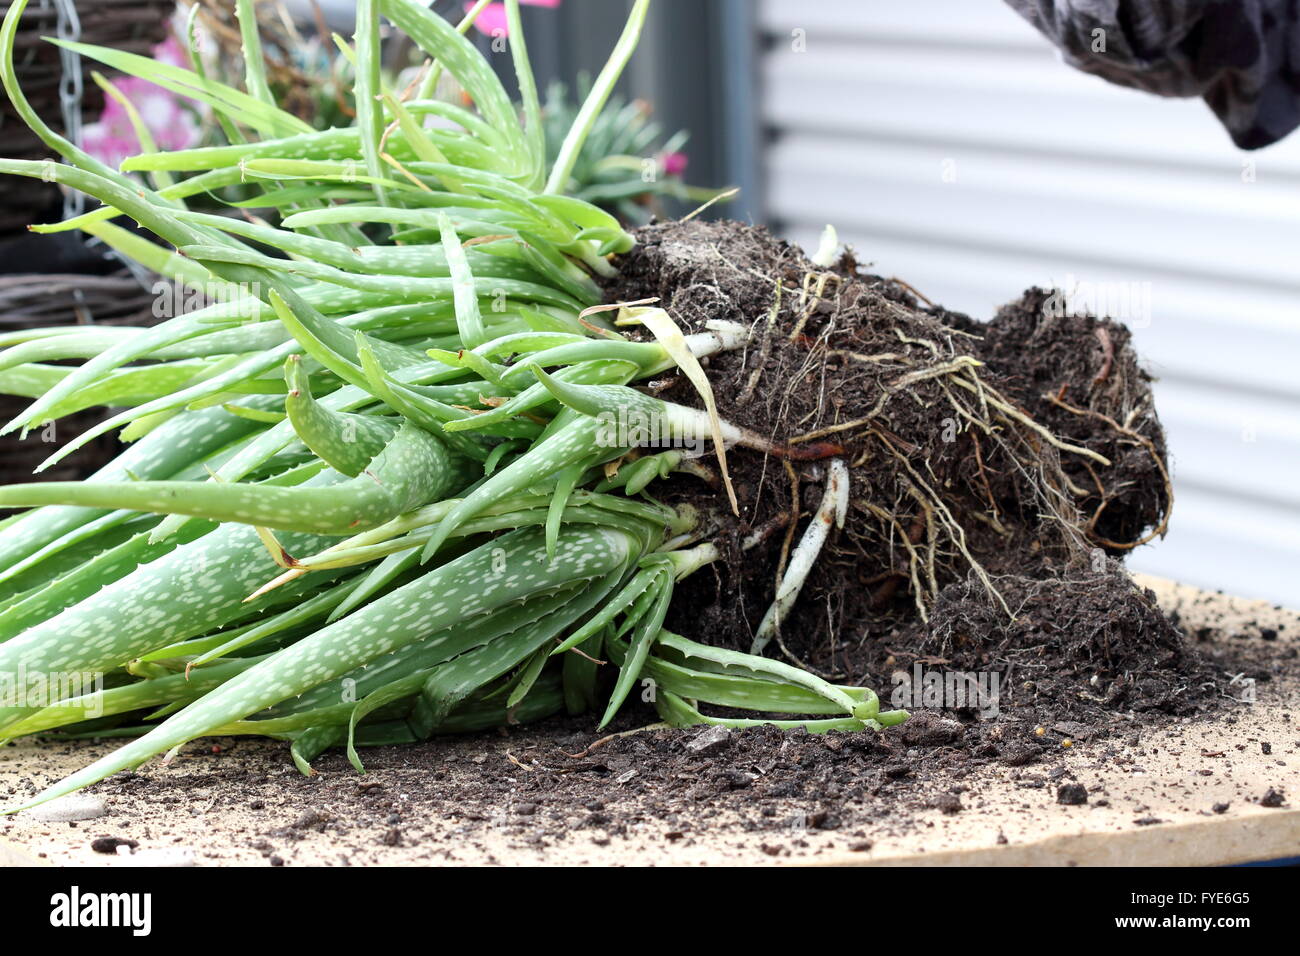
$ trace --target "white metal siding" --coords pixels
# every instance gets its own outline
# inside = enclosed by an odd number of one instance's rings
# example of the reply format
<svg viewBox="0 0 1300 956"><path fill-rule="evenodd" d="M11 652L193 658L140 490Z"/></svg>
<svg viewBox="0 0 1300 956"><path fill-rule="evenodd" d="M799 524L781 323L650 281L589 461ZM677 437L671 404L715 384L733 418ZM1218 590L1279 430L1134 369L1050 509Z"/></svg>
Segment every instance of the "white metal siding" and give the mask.
<svg viewBox="0 0 1300 956"><path fill-rule="evenodd" d="M762 61L761 119L775 137L765 152L766 214L788 236L812 247L828 221L882 274L900 276L939 303L984 318L1032 284L1095 283L1150 291L1150 309L1117 316L1135 327L1136 345L1159 380L1155 394L1174 460L1177 503L1169 537L1133 555L1135 569L1300 607L1300 141L1300 133L1262 152L1238 152L1200 100L1168 100L1112 86L1065 66L1044 38L996 0L761 0L759 22L770 41Z"/></svg>

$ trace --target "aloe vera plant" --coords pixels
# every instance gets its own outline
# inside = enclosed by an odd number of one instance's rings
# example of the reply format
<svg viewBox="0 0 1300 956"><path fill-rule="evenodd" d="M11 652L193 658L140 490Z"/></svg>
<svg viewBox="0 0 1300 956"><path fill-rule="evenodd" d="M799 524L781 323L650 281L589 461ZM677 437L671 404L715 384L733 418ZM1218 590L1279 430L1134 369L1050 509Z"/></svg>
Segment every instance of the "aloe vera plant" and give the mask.
<svg viewBox="0 0 1300 956"><path fill-rule="evenodd" d="M718 418L699 358L746 343L746 329L725 325L683 337L663 310L626 307L617 316L648 333L631 339L599 309L597 278L635 241L608 212L560 192L642 27L650 0L635 2L623 35L548 168L539 106L515 1L506 5L523 107L516 109L488 64L458 29L413 0L359 2L355 48L337 41L356 65L357 125L315 132L276 106L259 74L256 30L245 30L248 83L244 92L183 69L76 43L65 47L208 104L231 135L230 145L136 156L112 170L47 128L26 104L12 60L24 0L15 0L0 29L0 76L17 111L66 163L0 160L0 171L58 182L102 200L104 207L41 231L83 229L177 282L214 293L215 302L146 330L26 333L0 342L0 384L35 401L2 430L26 432L80 407L115 405L113 417L51 454L47 466L95 434L118 427L135 444L87 481L0 487L0 506L28 508L0 524L0 673L96 673L103 686L39 702L11 683L0 705L0 739L49 730L133 737L119 749L40 794L33 803L69 792L208 734L256 734L287 740L301 769L328 746L355 748L593 709L605 725L639 686L669 724L775 720L780 726L865 730L901 720L865 688L841 687L774 660L694 643L663 629L677 580L716 559L706 516L657 503L646 491L674 472L701 468L681 446L650 454L645 443L712 445L725 479L724 445L770 446ZM385 87L378 66L380 17L399 27L470 95L474 111ZM239 205L262 213L246 219L190 211L184 201L240 182L263 190ZM631 386L674 367L699 386L704 410L664 402ZM147 242L107 221L124 214L167 244ZM705 704L788 716L706 717ZM617 673L606 695L601 670Z"/></svg>

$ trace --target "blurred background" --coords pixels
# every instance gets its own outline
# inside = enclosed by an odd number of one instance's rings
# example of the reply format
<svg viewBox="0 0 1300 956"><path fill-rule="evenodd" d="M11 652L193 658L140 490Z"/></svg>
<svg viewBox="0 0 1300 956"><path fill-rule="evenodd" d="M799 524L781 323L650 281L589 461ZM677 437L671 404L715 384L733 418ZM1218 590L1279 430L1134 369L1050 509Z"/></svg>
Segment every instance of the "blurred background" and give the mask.
<svg viewBox="0 0 1300 956"><path fill-rule="evenodd" d="M1062 287L1077 308L1110 315L1129 324L1152 373L1173 459L1176 503L1168 538L1134 552L1131 567L1195 584L1300 607L1300 161L1300 134L1259 152L1238 151L1202 101L1163 99L1109 85L1064 66L1049 43L999 0L655 0L643 41L619 89L661 125L659 163L696 187L738 186L739 196L707 213L766 223L779 234L813 248L827 222L880 274L902 278L934 302L984 319L1031 285ZM542 85L557 79L573 89L601 67L622 26L631 0L523 0L529 51ZM282 6L307 34L326 28L351 35L351 0L283 0ZM646 207L671 215L697 207L699 196L678 191ZM433 6L455 19L466 4L439 0ZM514 82L504 46L495 61L507 83ZM72 0L32 0L52 12ZM470 35L487 51L494 39L480 30ZM107 10L111 4L77 2L79 11ZM112 4L152 6L159 0L112 0ZM685 144L671 137L680 128L691 133Z"/></svg>

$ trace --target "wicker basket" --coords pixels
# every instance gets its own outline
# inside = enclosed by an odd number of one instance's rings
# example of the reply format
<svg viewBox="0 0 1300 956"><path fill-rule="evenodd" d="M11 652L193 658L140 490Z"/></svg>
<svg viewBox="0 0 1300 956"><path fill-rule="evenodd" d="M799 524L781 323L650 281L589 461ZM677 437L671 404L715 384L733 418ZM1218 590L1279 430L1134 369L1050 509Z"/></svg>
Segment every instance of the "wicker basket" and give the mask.
<svg viewBox="0 0 1300 956"><path fill-rule="evenodd" d="M65 324L149 325L158 321L153 314L154 295L124 270L113 275L99 276L76 274L29 274L0 277L0 333ZM40 429L33 431L23 440L15 433L0 437L0 485L32 480L33 469L59 446L106 417L102 409L89 409L56 421L54 436L43 435ZM72 480L86 477L114 458L122 446L112 434L99 437L41 474L40 480ZM7 421L18 415L31 402L24 398L0 395L0 419Z"/></svg>
<svg viewBox="0 0 1300 956"><path fill-rule="evenodd" d="M62 69L60 50L42 38L58 34L58 8L54 0L32 0L21 17L15 45L15 67L24 92L35 111L55 130L65 129L59 91ZM80 24L80 38L86 42L146 55L168 35L170 17L175 8L175 0L76 0L75 6ZM58 187L18 177L0 177L0 236L20 230L58 205ZM52 155L19 118L8 98L0 95L0 156L13 159L41 159ZM103 92L90 79L86 70L80 109L87 122L96 120L103 106ZM97 66L105 74L113 71Z"/></svg>

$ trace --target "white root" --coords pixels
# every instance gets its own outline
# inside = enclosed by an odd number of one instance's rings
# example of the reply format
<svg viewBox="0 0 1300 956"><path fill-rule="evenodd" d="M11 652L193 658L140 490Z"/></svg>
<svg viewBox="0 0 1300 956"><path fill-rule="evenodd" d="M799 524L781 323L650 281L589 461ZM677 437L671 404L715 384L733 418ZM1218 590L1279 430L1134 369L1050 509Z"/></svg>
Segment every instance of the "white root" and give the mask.
<svg viewBox="0 0 1300 956"><path fill-rule="evenodd" d="M623 308L616 323L621 325L639 323L647 328L696 389L705 406L721 475L733 512L739 516L740 509L727 467L725 439L711 384L698 359L689 347L685 336L666 310L658 308Z"/></svg>
<svg viewBox="0 0 1300 956"><path fill-rule="evenodd" d="M820 238L818 249L811 259L814 265L823 268L828 268L836 261L839 245L837 232L833 225L827 224Z"/></svg>
<svg viewBox="0 0 1300 956"><path fill-rule="evenodd" d="M794 604L828 537L832 522L842 529L847 513L850 489L849 470L842 459L832 459L829 464L829 472L825 493L816 513L791 556L784 576L778 583L775 598L761 622L750 649L751 654L760 655L769 641L779 631L782 621Z"/></svg>
<svg viewBox="0 0 1300 956"><path fill-rule="evenodd" d="M789 454L789 450L750 429L738 426L725 419L716 419L717 431L714 430L714 421L707 411L673 403L665 402L665 408L653 436L657 439L671 439L681 444L681 450L690 458L704 453L704 441L713 440L716 448L718 436L725 448L740 446L778 457L784 457Z"/></svg>
<svg viewBox="0 0 1300 956"><path fill-rule="evenodd" d="M748 343L751 333L747 327L738 323L722 320L709 320L705 327L707 331L685 335L685 339L690 352L697 358L704 358L720 352L738 349Z"/></svg>

